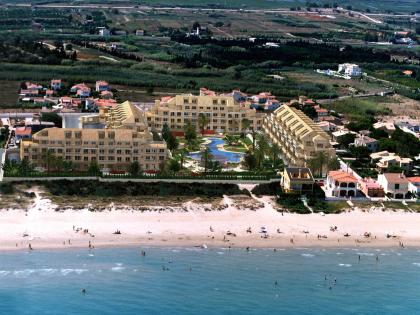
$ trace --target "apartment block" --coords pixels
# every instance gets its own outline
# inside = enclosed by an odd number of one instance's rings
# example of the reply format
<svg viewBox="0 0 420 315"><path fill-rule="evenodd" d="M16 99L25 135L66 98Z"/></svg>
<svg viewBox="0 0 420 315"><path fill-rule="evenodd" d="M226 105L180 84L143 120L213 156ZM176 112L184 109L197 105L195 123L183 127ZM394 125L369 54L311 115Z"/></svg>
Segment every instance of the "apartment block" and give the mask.
<svg viewBox="0 0 420 315"><path fill-rule="evenodd" d="M161 163L169 156L165 141L153 141L153 137L146 124L144 115L128 102L118 105L113 109L95 116L85 116L81 118L83 128L50 128L42 130L34 134L31 141L22 141L20 151L21 159L27 159L36 166L44 169L51 168L47 163L46 156L48 152L58 158L71 162L77 170L86 170L92 162L97 162L102 170L109 171L124 171L133 162L139 162L143 170L150 171L158 171Z"/></svg>
<svg viewBox="0 0 420 315"><path fill-rule="evenodd" d="M167 97L155 101L155 104L146 114L148 126L160 131L165 123L174 131L182 132L184 125L190 122L197 127L197 131L199 131L199 115L203 114L207 116L209 124L203 129L209 133L237 133L243 131L243 122L246 118L250 123L249 129L261 130L262 122L264 114L250 108L250 104L246 102L237 102L231 94L227 95L212 93L202 93L199 95L185 94L172 97Z"/></svg>
<svg viewBox="0 0 420 315"><path fill-rule="evenodd" d="M308 161L316 156L320 152L324 152L327 157L331 158L335 157L335 152L330 143L330 137L315 123L301 111L287 105L283 105L273 113L265 118L263 124L263 129L273 143L277 144L282 151L282 158L289 166L298 167L308 167Z"/></svg>

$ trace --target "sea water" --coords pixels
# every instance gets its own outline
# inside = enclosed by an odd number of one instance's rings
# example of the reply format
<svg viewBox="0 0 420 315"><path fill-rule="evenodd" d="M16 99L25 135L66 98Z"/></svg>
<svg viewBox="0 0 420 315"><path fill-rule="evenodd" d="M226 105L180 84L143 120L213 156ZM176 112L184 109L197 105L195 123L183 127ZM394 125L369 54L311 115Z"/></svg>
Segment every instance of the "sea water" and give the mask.
<svg viewBox="0 0 420 315"><path fill-rule="evenodd" d="M213 248L206 249L190 248L130 248L55 250L38 250L0 253L0 314L187 314L202 315L231 314L370 314L420 314L420 249L367 249L353 248L321 249L317 248L271 249L239 249ZM146 256L141 256L141 250L146 252Z"/></svg>

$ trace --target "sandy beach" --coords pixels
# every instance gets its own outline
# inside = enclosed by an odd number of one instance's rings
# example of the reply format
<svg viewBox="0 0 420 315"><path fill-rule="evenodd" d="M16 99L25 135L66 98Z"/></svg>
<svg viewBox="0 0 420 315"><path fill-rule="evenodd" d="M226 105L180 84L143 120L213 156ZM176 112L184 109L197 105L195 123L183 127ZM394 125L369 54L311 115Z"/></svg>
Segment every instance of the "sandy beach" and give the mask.
<svg viewBox="0 0 420 315"><path fill-rule="evenodd" d="M336 215L311 214L303 215L274 211L274 201L269 197L257 198L262 205L258 210L239 208L230 197L225 196L222 201L225 205L224 210L208 211L210 205L186 202L180 210L175 208L170 211L147 211L119 210L91 211L87 209L56 211L56 206L38 193L33 203L27 210L0 210L0 250L27 250L30 243L34 249L83 247L88 248L89 242L96 248L107 246L185 246L232 247L261 247L278 248L291 246L302 247L312 246L323 247L354 247L363 246L367 247L400 246L401 242L406 246L420 246L420 214L400 211L384 211L377 209L366 211L355 210ZM266 229L267 238L263 238L262 227ZM365 232L371 233L370 237L364 236ZM330 227L338 227L334 232ZM114 234L118 229L122 234Z"/></svg>

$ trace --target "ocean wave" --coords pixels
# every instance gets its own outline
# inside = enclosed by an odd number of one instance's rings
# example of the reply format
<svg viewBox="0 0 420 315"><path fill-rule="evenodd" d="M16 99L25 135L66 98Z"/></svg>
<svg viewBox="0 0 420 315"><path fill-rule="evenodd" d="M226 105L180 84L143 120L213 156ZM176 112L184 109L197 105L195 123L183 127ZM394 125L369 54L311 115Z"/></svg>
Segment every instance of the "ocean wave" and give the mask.
<svg viewBox="0 0 420 315"><path fill-rule="evenodd" d="M339 252L337 252L336 255L343 255L343 253Z"/></svg>
<svg viewBox="0 0 420 315"><path fill-rule="evenodd" d="M340 263L339 266L344 267L350 267L353 265L350 264Z"/></svg>
<svg viewBox="0 0 420 315"><path fill-rule="evenodd" d="M111 270L115 272L120 272L126 269L125 268L125 267L118 266L116 267L112 267Z"/></svg>
<svg viewBox="0 0 420 315"><path fill-rule="evenodd" d="M92 254L88 254L89 257L94 257L96 255Z"/></svg>
<svg viewBox="0 0 420 315"><path fill-rule="evenodd" d="M364 252L360 253L357 253L358 255L363 256L372 256L376 255L373 253L369 253Z"/></svg>
<svg viewBox="0 0 420 315"><path fill-rule="evenodd" d="M63 276L70 275L68 274L75 273L79 275L83 273L89 271L86 269L61 269L60 271Z"/></svg>
<svg viewBox="0 0 420 315"><path fill-rule="evenodd" d="M413 265L420 267L420 263L418 262L414 262Z"/></svg>
<svg viewBox="0 0 420 315"><path fill-rule="evenodd" d="M55 273L59 270L50 268L46 268L44 269L40 269L38 270L40 275L50 275Z"/></svg>
<svg viewBox="0 0 420 315"><path fill-rule="evenodd" d="M11 271L4 270L0 270L0 276L5 276L11 273L9 272Z"/></svg>
<svg viewBox="0 0 420 315"><path fill-rule="evenodd" d="M37 271L34 269L25 269L23 270L16 270L12 273L16 276L19 277L25 277L29 276Z"/></svg>
<svg viewBox="0 0 420 315"><path fill-rule="evenodd" d="M224 255L224 252L217 252L217 254L222 255Z"/></svg>
<svg viewBox="0 0 420 315"><path fill-rule="evenodd" d="M308 253L304 253L302 254L301 255L301 256L306 257L315 257L315 255Z"/></svg>

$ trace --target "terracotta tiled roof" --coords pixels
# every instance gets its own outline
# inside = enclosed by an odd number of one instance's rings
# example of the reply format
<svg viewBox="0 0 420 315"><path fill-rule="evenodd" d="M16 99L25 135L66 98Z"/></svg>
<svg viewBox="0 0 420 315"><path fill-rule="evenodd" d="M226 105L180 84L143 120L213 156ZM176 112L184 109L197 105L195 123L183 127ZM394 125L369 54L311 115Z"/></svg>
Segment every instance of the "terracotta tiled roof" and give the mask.
<svg viewBox="0 0 420 315"><path fill-rule="evenodd" d="M337 181L342 182L352 182L357 183L358 181L356 177L351 174L348 173L343 171L330 171L328 175L328 177L330 177Z"/></svg>

